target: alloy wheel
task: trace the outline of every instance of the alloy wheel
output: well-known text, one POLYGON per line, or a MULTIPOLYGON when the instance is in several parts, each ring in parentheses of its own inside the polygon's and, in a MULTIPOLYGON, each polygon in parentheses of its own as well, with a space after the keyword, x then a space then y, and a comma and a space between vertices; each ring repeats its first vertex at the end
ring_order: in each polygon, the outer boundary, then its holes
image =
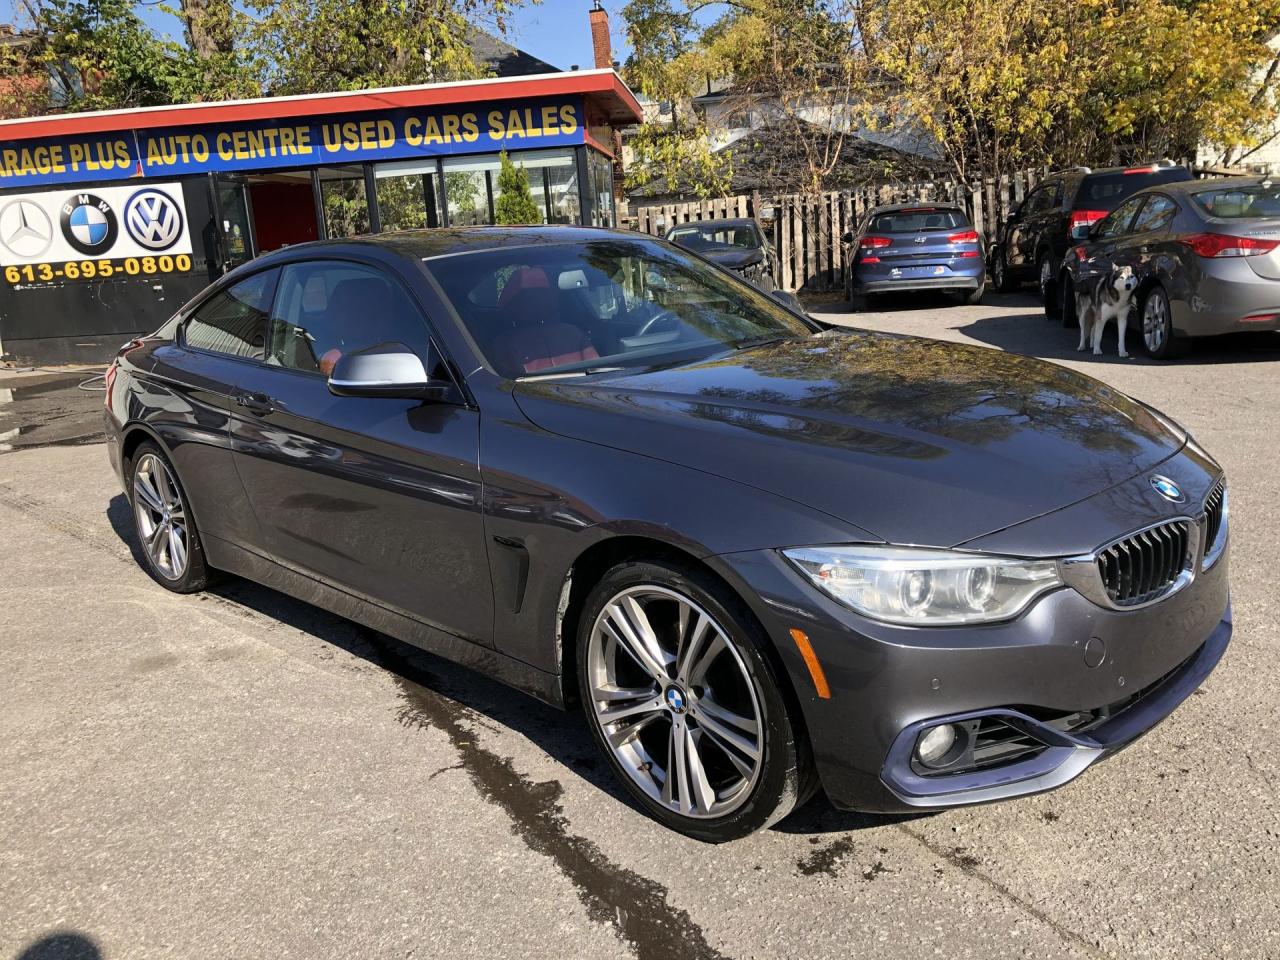
POLYGON ((732 639, 708 612, 683 593, 657 585, 641 585, 618 592, 604 605, 589 635, 586 668, 593 714, 618 765, 647 796, 676 814, 699 819, 722 817, 738 809, 749 798, 762 770, 764 745, 763 715, 756 685, 732 639))
POLYGON ((1167 324, 1168 314, 1167 303, 1164 297, 1154 290, 1147 298, 1143 311, 1143 337, 1146 348, 1152 354, 1158 354, 1164 346, 1167 334, 1167 324))
POLYGON ((137 529, 143 547, 157 572, 168 580, 180 580, 186 571, 189 557, 189 529, 184 506, 177 484, 168 467, 160 457, 147 453, 141 457, 134 472, 133 497, 137 529))

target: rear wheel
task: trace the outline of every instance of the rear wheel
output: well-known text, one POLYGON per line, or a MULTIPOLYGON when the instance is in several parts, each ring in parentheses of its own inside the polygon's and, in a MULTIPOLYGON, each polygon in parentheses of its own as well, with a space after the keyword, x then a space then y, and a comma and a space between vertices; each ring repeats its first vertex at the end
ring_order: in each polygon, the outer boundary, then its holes
POLYGON ((1150 357, 1163 360, 1172 359, 1182 354, 1188 345, 1186 339, 1177 337, 1172 326, 1172 315, 1168 297, 1162 286, 1157 284, 1150 289, 1144 298, 1141 315, 1142 325, 1142 341, 1144 352, 1150 357))
POLYGON ((962 298, 967 305, 976 305, 980 303, 985 293, 985 282, 980 282, 978 287, 972 291, 962 292, 962 298))
POLYGON ((579 683, 590 728, 621 782, 651 817, 676 830, 703 841, 720 842, 738 838, 777 822, 812 791, 812 760, 764 652, 767 641, 735 596, 706 573, 663 562, 628 561, 611 569, 591 592, 584 607, 578 638, 579 683))
POLYGON ((148 571, 157 582, 173 592, 188 593, 204 590, 210 578, 196 526, 175 471, 160 447, 149 441, 140 445, 135 452, 129 490, 135 521, 135 527, 148 571))
POLYGON ((1008 269, 1003 249, 999 248, 992 251, 991 267, 992 285, 995 291, 1001 293, 1009 292, 1013 286, 1008 275, 1008 269))

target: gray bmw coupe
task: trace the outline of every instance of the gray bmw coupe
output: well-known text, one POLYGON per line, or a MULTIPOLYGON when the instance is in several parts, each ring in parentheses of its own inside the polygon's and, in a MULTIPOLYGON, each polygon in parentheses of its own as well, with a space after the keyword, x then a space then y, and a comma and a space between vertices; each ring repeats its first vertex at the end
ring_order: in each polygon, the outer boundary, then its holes
POLYGON ((595 740, 636 803, 664 824, 705 841, 731 840, 775 822, 820 787, 840 808, 892 812, 992 801, 1053 789, 1137 738, 1173 711, 1215 667, 1230 640, 1227 489, 1219 465, 1170 418, 1096 381, 1061 367, 992 350, 875 333, 825 329, 749 284, 674 246, 633 233, 556 227, 437 230, 295 246, 257 259, 215 282, 152 335, 127 344, 109 369, 105 416, 111 462, 128 493, 149 572, 170 591, 197 592, 220 570, 256 580, 474 668, 556 706, 580 705, 595 740))

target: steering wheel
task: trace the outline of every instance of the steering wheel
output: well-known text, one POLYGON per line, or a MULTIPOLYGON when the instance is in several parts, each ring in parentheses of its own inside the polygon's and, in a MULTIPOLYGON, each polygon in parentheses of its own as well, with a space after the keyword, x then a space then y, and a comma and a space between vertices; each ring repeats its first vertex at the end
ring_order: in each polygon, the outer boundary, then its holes
POLYGON ((662 311, 652 317, 643 324, 637 335, 642 337, 652 332, 661 323, 667 322, 673 327, 679 323, 679 317, 674 313, 670 311, 662 311))

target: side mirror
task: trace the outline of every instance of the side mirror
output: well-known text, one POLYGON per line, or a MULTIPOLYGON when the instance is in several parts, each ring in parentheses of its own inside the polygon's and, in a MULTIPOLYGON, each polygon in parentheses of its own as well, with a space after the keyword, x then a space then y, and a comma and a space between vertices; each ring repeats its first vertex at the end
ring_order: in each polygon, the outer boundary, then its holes
POLYGON ((795 294, 781 290, 775 290, 771 292, 771 296, 795 312, 805 316, 805 312, 803 306, 795 294))
POLYGON ((1089 239, 1092 231, 1092 224, 1078 224, 1071 228, 1070 235, 1073 240, 1078 241, 1085 241, 1089 239))
POLYGON ((852 245, 854 242, 855 236, 853 231, 847 231, 841 235, 840 239, 843 244, 852 245))
POLYGON ((357 397, 390 397, 441 400, 453 389, 452 382, 430 378, 420 358, 404 344, 392 342, 380 344, 342 356, 336 362, 328 382, 329 391, 336 396, 357 397))

